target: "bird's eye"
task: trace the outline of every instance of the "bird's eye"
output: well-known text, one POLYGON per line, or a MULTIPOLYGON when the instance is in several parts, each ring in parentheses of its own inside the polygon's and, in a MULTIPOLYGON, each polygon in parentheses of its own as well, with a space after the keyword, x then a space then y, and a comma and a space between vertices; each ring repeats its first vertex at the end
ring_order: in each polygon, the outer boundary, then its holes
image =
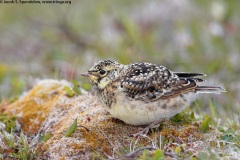
POLYGON ((105 70, 101 70, 98 72, 102 75, 103 75, 107 72, 105 70))

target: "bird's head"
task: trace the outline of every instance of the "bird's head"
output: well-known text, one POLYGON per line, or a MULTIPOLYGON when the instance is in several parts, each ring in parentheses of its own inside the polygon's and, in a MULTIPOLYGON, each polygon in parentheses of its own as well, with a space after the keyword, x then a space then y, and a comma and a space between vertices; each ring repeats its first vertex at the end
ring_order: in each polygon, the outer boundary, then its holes
POLYGON ((121 64, 118 63, 118 62, 110 60, 104 60, 95 64, 87 73, 81 74, 83 76, 88 77, 88 78, 92 84, 92 85, 96 85, 99 89, 104 89, 107 85, 111 84, 114 80, 118 78, 119 75, 118 75, 121 64))

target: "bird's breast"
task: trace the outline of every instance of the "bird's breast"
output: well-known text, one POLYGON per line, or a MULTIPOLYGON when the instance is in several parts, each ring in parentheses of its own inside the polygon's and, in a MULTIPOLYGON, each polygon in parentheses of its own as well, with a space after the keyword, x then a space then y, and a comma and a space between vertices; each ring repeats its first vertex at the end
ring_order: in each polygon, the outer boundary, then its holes
POLYGON ((114 84, 110 85, 103 89, 98 91, 97 93, 100 101, 101 101, 101 102, 107 109, 108 110, 114 105, 117 103, 117 96, 119 91, 118 90, 118 84, 116 83, 112 83, 114 84))
POLYGON ((156 121, 161 121, 164 119, 168 119, 172 117, 183 110, 189 105, 190 101, 185 99, 185 100, 181 97, 176 97, 169 99, 161 99, 157 101, 151 102, 144 102, 139 100, 135 100, 130 98, 129 99, 123 96, 124 95, 119 95, 119 96, 116 103, 112 105, 112 107, 108 110, 112 116, 117 118, 123 121, 128 124, 135 125, 145 125, 150 124, 156 121))

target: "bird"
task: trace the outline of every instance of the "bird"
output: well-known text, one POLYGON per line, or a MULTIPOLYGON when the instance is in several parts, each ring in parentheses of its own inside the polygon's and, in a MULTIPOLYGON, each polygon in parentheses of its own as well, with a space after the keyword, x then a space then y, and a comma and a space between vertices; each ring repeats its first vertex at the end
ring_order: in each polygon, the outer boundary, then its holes
POLYGON ((128 124, 136 126, 146 125, 150 126, 143 133, 147 133, 150 127, 155 125, 166 119, 168 119, 183 111, 191 102, 195 100, 200 93, 212 93, 219 94, 226 91, 222 87, 199 85, 205 80, 201 77, 207 76, 202 73, 174 72, 162 65, 155 64, 144 62, 133 63, 125 65, 113 60, 103 60, 96 63, 87 72, 81 74, 89 79, 92 85, 92 89, 94 94, 104 107, 113 117, 121 120, 128 124))

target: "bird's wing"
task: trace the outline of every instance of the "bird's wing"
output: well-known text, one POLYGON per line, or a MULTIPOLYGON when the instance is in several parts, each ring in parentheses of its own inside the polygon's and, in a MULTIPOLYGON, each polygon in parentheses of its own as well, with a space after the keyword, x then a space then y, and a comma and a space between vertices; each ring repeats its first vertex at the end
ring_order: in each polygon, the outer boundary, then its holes
POLYGON ((198 73, 193 73, 175 72, 177 73, 172 72, 165 67, 164 66, 156 65, 148 63, 136 63, 130 65, 121 82, 121 86, 127 94, 128 96, 139 100, 148 101, 154 101, 160 99, 165 99, 179 96, 186 93, 190 92, 205 91, 209 91, 212 93, 220 88, 218 87, 211 87, 206 88, 205 86, 198 86, 198 82, 202 82, 205 81, 201 78, 198 78, 198 76, 204 76, 204 74, 198 73))
POLYGON ((172 87, 172 89, 165 93, 161 98, 165 99, 179 96, 182 94, 185 94, 189 92, 195 91, 197 87, 198 87, 197 82, 199 82, 199 78, 185 78, 179 77, 179 80, 176 85, 172 87))
POLYGON ((176 74, 178 76, 179 80, 172 88, 172 89, 164 94, 161 98, 165 99, 173 97, 176 97, 189 92, 204 93, 211 93, 220 94, 221 92, 225 92, 225 90, 224 89, 220 87, 210 86, 199 86, 199 82, 203 82, 205 80, 201 78, 198 77, 201 76, 206 76, 205 74, 199 73, 192 73, 178 72, 173 73, 176 74))
POLYGON ((128 96, 137 99, 147 101, 153 101, 161 97, 167 92, 171 91, 172 88, 177 84, 179 80, 178 76, 163 66, 147 63, 133 63, 135 64, 131 64, 127 67, 127 71, 125 73, 121 82, 121 86, 124 90, 128 96))

